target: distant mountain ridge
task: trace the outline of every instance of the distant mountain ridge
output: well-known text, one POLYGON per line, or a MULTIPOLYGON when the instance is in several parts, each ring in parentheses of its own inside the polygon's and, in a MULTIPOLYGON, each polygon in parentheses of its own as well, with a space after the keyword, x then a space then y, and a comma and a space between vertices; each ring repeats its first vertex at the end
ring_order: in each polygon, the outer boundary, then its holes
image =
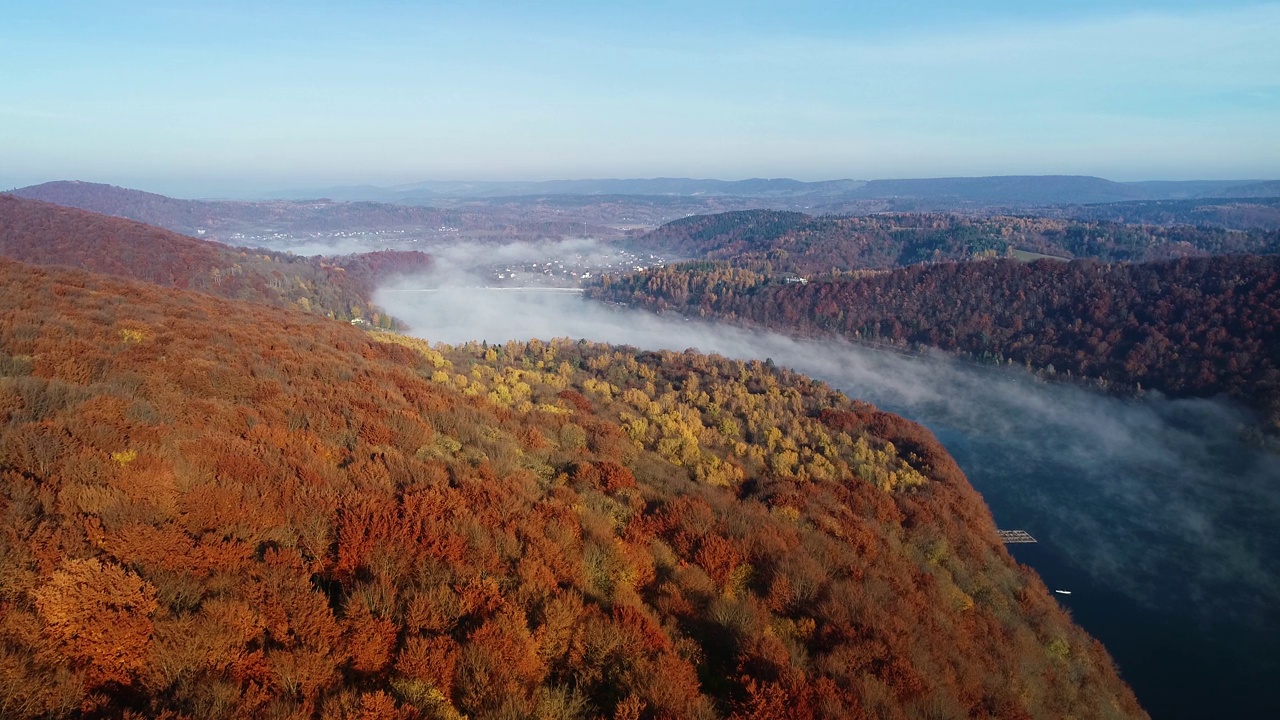
POLYGON ((557 180, 549 181, 427 181, 390 187, 348 186, 309 190, 280 191, 268 197, 298 199, 321 196, 349 200, 370 200, 416 204, 442 199, 561 195, 658 195, 728 197, 769 199, 810 198, 819 203, 881 199, 944 200, 960 204, 1035 205, 1210 197, 1231 197, 1231 189, 1280 196, 1280 182, 1250 180, 1117 182, 1093 176, 1039 175, 862 180, 844 179, 810 182, 784 178, 756 178, 734 181, 682 178, 557 180))
POLYGON ((350 201, 355 200, 416 204, 445 199, 480 199, 514 197, 566 195, 577 196, 641 196, 790 198, 797 197, 833 198, 844 197, 867 183, 849 179, 809 182, 785 178, 756 178, 730 181, 713 179, 671 178, 643 179, 590 179, 535 181, 428 181, 385 187, 367 185, 285 190, 265 195, 264 199, 305 199, 321 197, 350 201))
MULTIPOLYGON (((1026 215, 1149 224, 1207 226, 1235 230, 1274 230, 1280 222, 1273 201, 1280 197, 1280 181, 1166 181, 1120 183, 1089 176, 1007 176, 994 177, 805 182, 789 179, 760 179, 732 181, 661 178, 645 180, 579 180, 524 183, 490 182, 432 182, 388 188, 366 186, 325 190, 326 198, 303 200, 188 200, 103 184, 78 181, 58 181, 13 190, 13 195, 135 220, 181 233, 234 243, 270 244, 279 238, 345 237, 353 233, 385 233, 380 240, 360 240, 372 248, 414 249, 412 242, 506 241, 577 237, 620 239, 637 228, 654 227, 682 217, 761 209, 800 212, 809 215, 855 215, 953 213, 971 216, 1026 215)), ((277 249, 295 250, 286 239, 277 249)))
POLYGON ((57 181, 13 190, 12 195, 129 219, 189 235, 202 235, 207 232, 224 235, 237 231, 276 227, 297 231, 347 229, 353 226, 402 227, 432 226, 455 222, 455 213, 426 208, 368 202, 338 202, 330 200, 294 201, 187 200, 105 184, 77 181, 57 181))

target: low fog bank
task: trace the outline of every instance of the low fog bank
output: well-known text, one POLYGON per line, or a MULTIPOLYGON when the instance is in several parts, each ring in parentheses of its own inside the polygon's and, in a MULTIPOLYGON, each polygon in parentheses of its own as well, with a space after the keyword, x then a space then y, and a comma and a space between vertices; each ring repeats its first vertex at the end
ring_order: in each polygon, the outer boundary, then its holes
POLYGON ((1206 620, 1275 624, 1274 608, 1280 605, 1280 545, 1274 525, 1280 514, 1280 465, 1274 457, 1240 444, 1238 429, 1250 420, 1243 410, 1224 401, 1172 400, 1155 395, 1137 399, 1112 398, 1077 386, 1044 383, 1019 369, 972 366, 940 356, 912 357, 843 344, 803 341, 586 301, 577 295, 460 288, 421 292, 415 290, 464 282, 458 275, 415 279, 381 290, 376 300, 425 339, 449 343, 559 337, 584 338, 651 349, 695 349, 741 359, 766 358, 824 380, 851 395, 926 424, 938 434, 985 497, 1002 527, 1024 529, 1056 548, 1106 590, 1122 593, 1143 607, 1206 620))

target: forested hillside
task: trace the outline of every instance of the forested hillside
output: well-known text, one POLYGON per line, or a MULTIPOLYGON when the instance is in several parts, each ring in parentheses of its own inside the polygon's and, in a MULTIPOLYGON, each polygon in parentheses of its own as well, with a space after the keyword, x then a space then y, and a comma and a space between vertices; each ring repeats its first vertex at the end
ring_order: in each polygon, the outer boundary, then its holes
POLYGON ((722 263, 688 263, 610 279, 588 291, 592 297, 649 308, 740 321, 793 333, 833 333, 853 339, 932 347, 1064 373, 1157 389, 1176 396, 1208 396, 1225 392, 1265 412, 1276 430, 1280 430, 1280 301, 1280 256, 1233 255, 1148 263, 1108 264, 1092 261, 1020 263, 1008 260, 923 265, 887 272, 872 272, 799 283, 722 263))
POLYGON ((7 718, 105 717, 542 718, 1143 718, 1101 646, 1072 625, 1036 577, 1010 560, 979 497, 928 431, 792 373, 698 354, 647 353, 571 341, 445 348, 292 311, 96 275, 0 260, 0 716, 7 718))
POLYGON ((234 248, 218 243, 191 238, 148 225, 0 193, 0 255, 32 264, 69 266, 232 298, 290 306, 340 319, 362 318, 389 326, 390 318, 383 318, 372 306, 371 296, 380 280, 402 273, 426 270, 432 258, 424 253, 408 251, 386 251, 329 258, 301 257, 260 249, 234 248))
POLYGON ((769 263, 773 270, 809 274, 860 269, 886 269, 927 261, 956 261, 982 257, 1007 257, 1017 250, 1070 258, 1092 258, 1107 261, 1142 261, 1227 253, 1280 253, 1280 231, 1241 231, 1183 226, 1163 227, 1022 217, 970 217, 942 214, 885 214, 862 217, 810 216, 802 213, 755 210, 693 217, 671 222, 635 240, 639 247, 694 259, 729 260, 741 265, 769 263))

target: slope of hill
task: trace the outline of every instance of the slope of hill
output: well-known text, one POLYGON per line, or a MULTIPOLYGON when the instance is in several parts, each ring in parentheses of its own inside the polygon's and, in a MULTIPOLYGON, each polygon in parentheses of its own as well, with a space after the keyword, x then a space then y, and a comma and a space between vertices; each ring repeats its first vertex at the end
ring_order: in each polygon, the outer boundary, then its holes
POLYGON ((679 219, 633 240, 635 247, 690 258, 733 261, 739 264, 770 262, 775 269, 805 274, 858 269, 885 269, 919 262, 1008 256, 1019 250, 1067 258, 1080 257, 1113 261, 1150 260, 1223 253, 1280 253, 1280 231, 1232 231, 1214 228, 1143 226, 1023 217, 968 217, 944 214, 884 214, 865 217, 811 216, 796 212, 753 210, 679 219))
POLYGON ((1103 264, 1092 261, 1019 263, 1011 260, 924 265, 891 271, 789 284, 761 272, 722 263, 690 263, 607 280, 587 292, 596 298, 651 308, 740 321, 793 333, 834 333, 853 339, 928 346, 1123 384, 1161 390, 1175 396, 1209 396, 1225 392, 1265 412, 1272 430, 1280 432, 1280 288, 1280 256, 1225 256, 1136 264, 1103 264))
POLYGON ((386 251, 333 258, 304 258, 260 249, 234 248, 218 243, 195 239, 140 223, 0 193, 0 255, 35 264, 69 266, 124 277, 136 278, 164 286, 192 289, 226 297, 293 306, 341 319, 374 318, 371 296, 378 282, 396 274, 426 270, 431 257, 423 253, 386 251))
POLYGON ((252 205, 238 202, 218 203, 177 199, 152 193, 103 184, 77 181, 56 181, 10 191, 11 195, 138 221, 190 235, 210 226, 217 209, 224 213, 235 207, 238 212, 252 205))
POLYGON ((3 260, 0 271, 0 712, 11 718, 59 717, 586 718, 1145 717, 1099 645, 1074 626, 1036 578, 1010 560, 980 499, 928 431, 788 372, 691 353, 642 353, 569 341, 442 348, 388 334, 384 339, 306 314, 67 270, 38 268, 3 260))

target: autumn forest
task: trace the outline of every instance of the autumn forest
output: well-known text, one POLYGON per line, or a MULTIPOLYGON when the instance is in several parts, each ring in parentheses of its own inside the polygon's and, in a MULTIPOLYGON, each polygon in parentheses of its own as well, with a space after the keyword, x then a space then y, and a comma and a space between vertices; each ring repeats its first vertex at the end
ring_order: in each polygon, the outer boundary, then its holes
POLYGON ((69 269, 0 261, 0 713, 7 717, 641 718, 1144 717, 1101 646, 1073 624, 1036 576, 1010 558, 980 497, 928 430, 770 364, 562 340, 443 346, 347 321, 374 312, 367 293, 376 276, 422 259, 378 253, 331 262, 221 247, 132 223, 30 201, 0 198, 5 254, 69 269))
POLYGON ((4 612, 0 700, 6 716, 101 715, 215 717, 314 714, 323 717, 715 717, 907 717, 964 714, 993 717, 1138 716, 1140 712, 1099 646, 1074 627, 1034 577, 1010 562, 977 495, 926 430, 786 372, 699 355, 648 354, 568 341, 450 348, 366 332, 299 312, 5 261, 2 337, 4 612))
POLYGON ((1280 149, 1279 0, 1220 2, 901 3, 183 3, 129 0, 122 3, 10 3, 0 27, 0 720, 1181 720, 1280 715, 1280 149))

